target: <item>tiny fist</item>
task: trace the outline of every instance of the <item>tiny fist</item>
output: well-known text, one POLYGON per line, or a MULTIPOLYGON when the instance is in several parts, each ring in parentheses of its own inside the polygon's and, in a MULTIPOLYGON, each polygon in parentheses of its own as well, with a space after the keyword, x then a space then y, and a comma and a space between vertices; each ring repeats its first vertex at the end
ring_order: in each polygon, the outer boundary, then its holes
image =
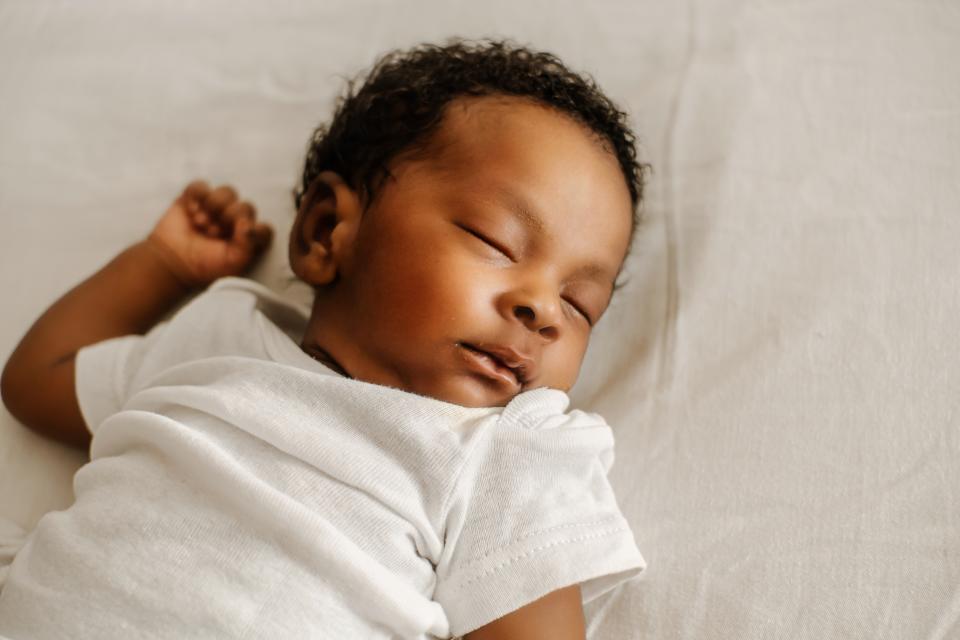
POLYGON ((257 224, 255 208, 250 202, 239 200, 236 190, 226 184, 213 189, 205 181, 195 180, 189 184, 156 224, 150 236, 170 254, 171 262, 182 267, 180 277, 191 283, 206 284, 226 275, 240 275, 272 240, 272 229, 266 224, 257 224))

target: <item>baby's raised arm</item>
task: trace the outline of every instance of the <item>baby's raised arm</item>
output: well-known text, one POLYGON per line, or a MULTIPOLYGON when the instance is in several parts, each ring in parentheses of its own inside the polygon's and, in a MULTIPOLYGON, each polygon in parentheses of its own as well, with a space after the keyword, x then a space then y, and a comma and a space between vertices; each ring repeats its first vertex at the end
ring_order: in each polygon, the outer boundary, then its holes
POLYGON ((126 249, 97 272, 73 288, 48 308, 26 333, 6 363, 0 379, 0 396, 11 414, 33 430, 71 445, 86 447, 91 439, 79 409, 74 387, 75 357, 80 348, 117 336, 145 333, 184 296, 224 276, 242 274, 269 244, 273 234, 269 225, 257 223, 253 206, 237 199, 236 191, 225 185, 212 191, 204 181, 194 181, 173 203, 146 238, 126 249))

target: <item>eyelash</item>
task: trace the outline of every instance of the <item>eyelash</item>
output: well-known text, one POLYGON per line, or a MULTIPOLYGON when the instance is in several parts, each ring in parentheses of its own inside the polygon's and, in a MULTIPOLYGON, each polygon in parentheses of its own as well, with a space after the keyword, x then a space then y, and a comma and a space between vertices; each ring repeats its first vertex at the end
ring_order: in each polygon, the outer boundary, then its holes
POLYGON ((591 326, 593 326, 593 321, 588 313, 585 312, 581 307, 570 300, 565 298, 564 301, 576 310, 587 322, 591 326))
POLYGON ((516 261, 512 254, 502 246, 480 233, 470 228, 458 224, 462 229, 496 250, 508 258, 512 261, 516 261))
MULTIPOLYGON (((515 261, 511 253, 495 242, 491 240, 482 234, 466 226, 458 225, 457 226, 502 254, 512 261, 515 261)), ((589 326, 593 327, 593 321, 589 314, 577 304, 570 299, 564 298, 564 301, 569 305, 580 315, 585 319, 589 326)))

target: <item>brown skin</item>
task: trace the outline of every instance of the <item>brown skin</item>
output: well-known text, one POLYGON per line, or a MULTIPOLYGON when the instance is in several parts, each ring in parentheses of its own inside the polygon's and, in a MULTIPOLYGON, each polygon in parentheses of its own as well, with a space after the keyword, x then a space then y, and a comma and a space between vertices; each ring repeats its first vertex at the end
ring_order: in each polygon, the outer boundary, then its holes
MULTIPOLYGON (((592 327, 608 306, 614 280, 627 251, 631 214, 630 195, 616 160, 581 125, 550 109, 517 98, 489 97, 462 99, 451 103, 436 138, 439 152, 397 159, 372 203, 332 172, 322 173, 307 192, 290 234, 289 257, 294 274, 315 288, 315 302, 301 348, 349 376, 469 406, 503 406, 522 390, 545 386, 569 391, 577 377, 592 327), (532 226, 495 196, 500 191, 518 194, 540 221, 532 226), (500 364, 472 349, 494 350, 500 364)), ((256 222, 254 209, 227 186, 211 191, 205 182, 193 182, 171 206, 145 240, 130 247, 51 306, 28 331, 6 364, 0 384, 4 403, 15 417, 36 431, 71 444, 87 446, 90 437, 81 417, 74 391, 74 356, 80 348, 116 336, 145 333, 183 298, 220 277, 245 273, 272 239, 270 227, 256 222)), ((465 636, 466 640, 571 639, 585 637, 580 589, 576 584, 555 591, 465 636)))
POLYGON ((521 391, 544 386, 568 391, 577 378, 592 326, 608 306, 615 278, 627 250, 631 219, 631 198, 617 161, 576 122, 548 108, 514 98, 487 98, 453 102, 441 129, 441 153, 428 153, 425 159, 395 162, 375 201, 364 210, 362 197, 334 173, 322 173, 307 193, 290 235, 289 256, 293 273, 316 289, 313 311, 301 346, 353 377, 468 406, 503 406, 521 391), (486 349, 507 348, 524 364, 519 385, 512 375, 492 377, 472 366, 464 344, 486 349), (496 197, 498 192, 518 193, 541 220, 541 228, 531 228, 496 197))
POLYGON ((0 382, 0 395, 11 414, 32 430, 73 446, 87 448, 91 437, 81 415, 74 390, 74 357, 79 348, 118 336, 144 333, 185 297, 220 277, 242 274, 270 242, 273 233, 269 225, 258 223, 251 204, 237 200, 237 193, 226 185, 212 191, 204 181, 191 183, 167 210, 146 239, 129 247, 100 270, 62 296, 33 324, 7 361, 0 382))

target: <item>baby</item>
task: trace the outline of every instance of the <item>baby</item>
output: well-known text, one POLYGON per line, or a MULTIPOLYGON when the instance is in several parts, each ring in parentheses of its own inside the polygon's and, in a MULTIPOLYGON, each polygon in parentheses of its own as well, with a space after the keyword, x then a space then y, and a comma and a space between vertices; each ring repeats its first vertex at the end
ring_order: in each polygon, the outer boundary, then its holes
POLYGON ((3 371, 2 396, 12 415, 39 432, 90 449, 91 460, 75 476, 76 501, 67 511, 45 514, 15 558, 0 596, 0 634, 15 638, 222 637, 556 639, 585 637, 582 604, 640 573, 645 565, 606 478, 613 461, 613 433, 598 415, 568 409, 567 392, 577 377, 592 328, 607 309, 635 227, 644 178, 624 116, 595 86, 551 56, 501 42, 454 42, 389 54, 339 103, 330 126, 317 128, 309 148, 287 249, 292 272, 314 290, 312 309, 301 308, 242 275, 269 244, 273 233, 231 187, 191 182, 143 241, 133 245, 50 307, 22 339, 3 371), (179 301, 205 288, 167 321, 159 322, 179 301))

